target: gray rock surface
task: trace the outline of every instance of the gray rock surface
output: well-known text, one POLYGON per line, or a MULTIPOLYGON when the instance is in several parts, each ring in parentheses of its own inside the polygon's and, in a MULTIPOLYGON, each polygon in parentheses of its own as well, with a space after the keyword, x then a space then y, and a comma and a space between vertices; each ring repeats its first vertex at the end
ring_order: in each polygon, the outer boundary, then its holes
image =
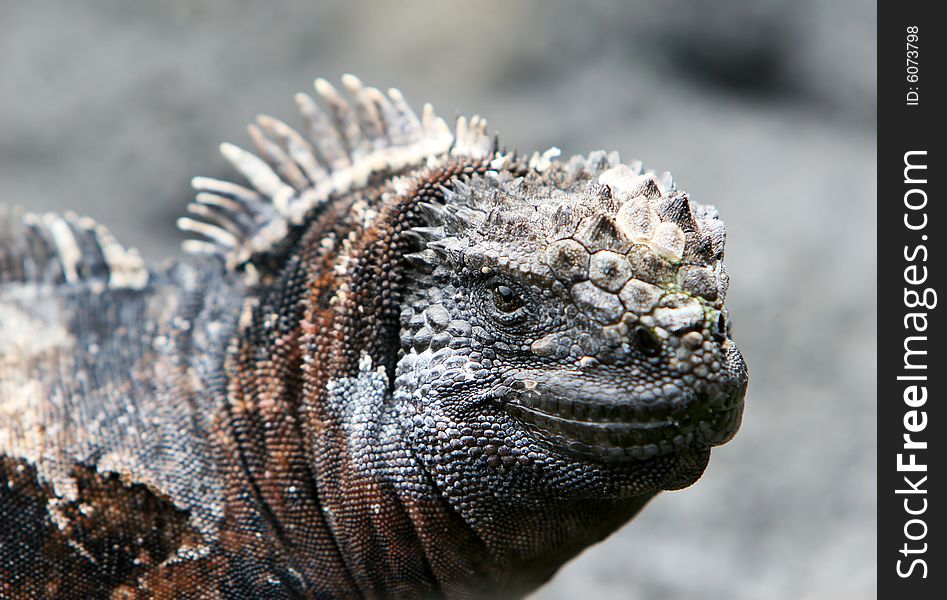
POLYGON ((557 144, 567 155, 603 147, 673 174, 697 200, 718 205, 729 229, 730 304, 737 339, 750 364, 751 378, 744 428, 733 442, 715 451, 708 473, 693 489, 659 496, 634 522, 569 565, 535 598, 858 599, 875 597, 875 330, 875 7, 868 1, 768 0, 567 3, 535 0, 512 3, 358 2, 319 4, 298 0, 269 4, 204 0, 134 3, 110 0, 94 2, 0 2, 0 202, 39 211, 72 209, 106 222, 120 239, 153 259, 179 254, 174 220, 189 199, 192 175, 231 176, 214 149, 219 141, 246 142, 242 126, 261 111, 295 122, 292 97, 318 75, 335 78, 347 70, 376 86, 397 85, 414 104, 430 99, 442 115, 485 114, 508 147, 531 150, 557 144))

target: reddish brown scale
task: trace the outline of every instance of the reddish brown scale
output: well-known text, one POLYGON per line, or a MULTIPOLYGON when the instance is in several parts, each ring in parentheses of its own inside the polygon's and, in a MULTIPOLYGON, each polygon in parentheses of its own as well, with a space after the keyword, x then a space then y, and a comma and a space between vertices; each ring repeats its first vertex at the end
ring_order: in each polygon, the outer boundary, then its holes
MULTIPOLYGON (((18 508, 18 520, 0 510, 0 518, 5 525, 0 536, 0 598, 61 598, 134 597, 140 577, 156 582, 176 579, 173 564, 164 562, 182 549, 197 547, 201 536, 189 526, 187 513, 175 508, 169 499, 158 495, 144 485, 124 483, 116 474, 103 475, 88 467, 76 466, 73 472, 77 486, 76 500, 58 502, 53 509, 60 521, 69 524, 62 528, 50 517, 48 502, 55 494, 46 483, 40 482, 35 468, 23 461, 0 455, 0 508, 18 508), (34 569, 16 569, 17 561, 30 561, 34 569)), ((213 578, 214 559, 208 557, 200 579, 184 579, 189 587, 208 587, 213 578)))
POLYGON ((346 215, 351 208, 352 198, 343 198, 315 220, 298 244, 297 257, 273 286, 271 296, 263 298, 253 311, 253 318, 237 338, 240 343, 231 350, 227 369, 231 376, 228 394, 230 410, 221 420, 220 428, 227 433, 221 437, 228 474, 225 478, 232 486, 227 495, 224 547, 255 562, 290 565, 308 582, 322 582, 323 590, 353 589, 345 568, 323 518, 318 494, 315 490, 298 414, 303 373, 300 340, 303 336, 302 308, 311 294, 312 282, 335 285, 331 267, 336 257, 335 250, 324 246, 321 241, 328 236, 340 239, 348 233, 346 215), (296 324, 284 333, 273 322, 271 327, 264 326, 274 313, 296 324), (276 310, 270 303, 283 305, 276 310), (258 557, 271 557, 261 562, 258 557))
POLYGON ((320 497, 324 508, 334 515, 333 533, 342 543, 355 546, 342 548, 344 557, 361 557, 359 564, 350 566, 362 594, 379 597, 389 594, 418 594, 417 582, 432 579, 414 526, 392 490, 384 487, 353 469, 351 458, 346 455, 346 440, 339 415, 328 413, 324 395, 329 381, 337 378, 357 375, 360 356, 371 356, 374 366, 385 365, 391 374, 398 347, 397 328, 404 256, 410 249, 406 231, 421 224, 420 202, 443 202, 440 186, 450 187, 452 181, 486 171, 486 164, 456 160, 422 174, 408 192, 380 208, 379 214, 368 229, 359 233, 344 280, 331 280, 335 290, 346 284, 349 289, 342 304, 327 307, 321 300, 325 289, 313 288, 305 321, 311 324, 301 343, 313 359, 303 386, 304 417, 312 435, 304 440, 315 465, 320 497), (393 575, 412 563, 414 574, 402 583, 393 575))

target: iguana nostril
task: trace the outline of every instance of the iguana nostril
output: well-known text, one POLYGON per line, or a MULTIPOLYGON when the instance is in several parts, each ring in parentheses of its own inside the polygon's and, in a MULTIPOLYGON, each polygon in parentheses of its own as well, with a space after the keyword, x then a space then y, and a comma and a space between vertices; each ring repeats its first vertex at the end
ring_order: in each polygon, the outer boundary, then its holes
POLYGON ((715 329, 713 333, 714 338, 718 343, 724 341, 728 336, 729 323, 728 323, 725 312, 721 311, 718 316, 715 325, 715 329))
POLYGON ((662 344, 654 332, 650 328, 644 327, 637 327, 633 333, 635 342, 645 355, 651 357, 656 356, 661 352, 662 344))

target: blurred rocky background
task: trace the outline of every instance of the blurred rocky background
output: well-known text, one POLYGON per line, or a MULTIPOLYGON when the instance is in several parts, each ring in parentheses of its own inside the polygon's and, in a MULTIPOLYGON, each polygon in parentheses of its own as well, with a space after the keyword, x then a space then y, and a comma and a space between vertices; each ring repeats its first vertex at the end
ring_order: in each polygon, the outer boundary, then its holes
POLYGON ((243 126, 260 111, 294 122, 293 92, 309 89, 313 78, 353 72, 373 86, 398 86, 416 106, 429 99, 443 116, 484 114, 508 147, 531 151, 557 144, 566 155, 604 148, 672 173, 696 200, 716 204, 729 225, 728 263, 733 283, 728 301, 739 345, 749 361, 751 377, 744 428, 733 442, 715 451, 706 476, 690 490, 664 494, 627 527, 565 567, 535 598, 850 600, 876 597, 875 585, 875 52, 874 2, 799 0, 515 2, 263 2, 213 0, 21 2, 0 0, 0 202, 39 211, 73 209, 107 223, 119 238, 155 260, 179 254, 174 218, 184 212, 191 175, 232 176, 214 150, 219 141, 247 142, 243 126))

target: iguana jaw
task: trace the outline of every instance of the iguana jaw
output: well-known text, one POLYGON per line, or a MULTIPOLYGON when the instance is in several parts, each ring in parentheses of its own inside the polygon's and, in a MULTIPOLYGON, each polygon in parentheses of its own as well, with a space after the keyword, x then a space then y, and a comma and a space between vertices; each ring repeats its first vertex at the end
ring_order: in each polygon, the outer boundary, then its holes
POLYGON ((503 407, 546 445, 561 453, 579 458, 610 462, 627 462, 640 461, 689 449, 706 448, 722 444, 732 438, 740 424, 746 387, 745 379, 736 378, 695 391, 691 390, 659 391, 650 395, 630 395, 616 387, 591 384, 569 376, 553 378, 545 383, 527 382, 503 401, 503 407))

